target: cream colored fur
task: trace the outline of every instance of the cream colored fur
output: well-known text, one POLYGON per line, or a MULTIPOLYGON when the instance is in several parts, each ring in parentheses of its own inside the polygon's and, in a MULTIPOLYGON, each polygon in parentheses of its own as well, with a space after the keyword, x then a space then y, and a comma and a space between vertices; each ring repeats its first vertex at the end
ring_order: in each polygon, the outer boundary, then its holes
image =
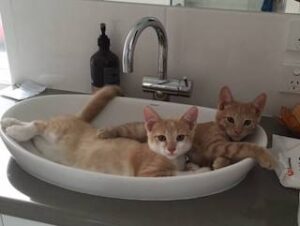
MULTIPOLYGON (((240 160, 249 157, 256 159, 262 168, 273 169, 276 163, 268 150, 251 143, 241 142, 243 139, 254 132, 260 120, 266 101, 266 94, 263 93, 256 97, 253 101, 245 103, 235 101, 228 87, 224 87, 220 90, 218 109, 215 122, 200 123, 196 125, 192 149, 188 154, 191 161, 201 166, 207 166, 213 169, 221 168, 240 160)), ((125 137, 142 141, 147 139, 147 133, 142 123, 136 122, 132 123, 128 123, 114 128, 109 128, 105 130, 101 130, 100 137, 108 138, 117 137, 125 137)))
POLYGON ((50 160, 63 164, 88 170, 118 175, 135 176, 170 176, 182 173, 177 173, 178 169, 183 167, 177 167, 172 160, 174 156, 181 155, 190 150, 193 137, 194 125, 197 118, 197 108, 191 108, 178 120, 172 119, 168 120, 160 118, 158 114, 151 108, 146 108, 144 113, 149 139, 149 144, 125 138, 107 139, 99 139, 96 129, 92 127, 89 123, 113 97, 120 93, 119 87, 110 86, 102 89, 95 94, 87 105, 78 116, 62 116, 53 118, 46 121, 41 121, 23 122, 16 119, 8 118, 2 120, 2 126, 7 135, 19 142, 27 141, 32 139, 34 144, 44 157, 50 160), (162 144, 158 145, 158 136, 166 136, 166 147, 162 144), (169 148, 172 152, 169 159, 160 153, 169 148), (176 131, 185 138, 176 142, 178 134, 173 132, 176 131), (95 100, 100 106, 94 106, 95 100))

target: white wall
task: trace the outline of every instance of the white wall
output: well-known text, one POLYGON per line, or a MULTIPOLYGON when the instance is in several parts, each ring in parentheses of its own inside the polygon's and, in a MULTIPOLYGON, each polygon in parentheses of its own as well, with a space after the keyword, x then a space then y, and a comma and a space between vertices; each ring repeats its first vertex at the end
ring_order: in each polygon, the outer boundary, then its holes
MULTIPOLYGON (((111 37, 112 50, 121 57, 122 47, 127 33, 133 24, 140 18, 144 16, 154 16, 159 18, 166 27, 169 40, 169 61, 168 68, 170 77, 176 77, 187 76, 195 82, 195 88, 191 98, 173 97, 174 101, 190 103, 206 106, 214 107, 219 89, 223 85, 229 85, 239 100, 248 100, 254 98, 259 92, 266 91, 269 97, 267 113, 276 115, 281 105, 291 106, 300 100, 300 95, 285 95, 278 92, 281 86, 283 63, 290 61, 300 63, 300 54, 286 51, 286 45, 289 21, 300 16, 263 13, 254 13, 196 9, 172 8, 91 1, 71 0, 1 0, 4 5, 11 10, 5 13, 3 19, 11 39, 8 43, 8 48, 15 82, 28 78, 45 83, 54 88, 86 92, 90 92, 89 58, 97 48, 96 41, 100 22, 106 22, 109 36, 111 37)), ((151 97, 141 91, 141 80, 144 75, 154 75, 157 70, 157 40, 153 31, 149 29, 143 34, 136 47, 135 68, 133 75, 122 75, 122 85, 128 96, 151 97)))

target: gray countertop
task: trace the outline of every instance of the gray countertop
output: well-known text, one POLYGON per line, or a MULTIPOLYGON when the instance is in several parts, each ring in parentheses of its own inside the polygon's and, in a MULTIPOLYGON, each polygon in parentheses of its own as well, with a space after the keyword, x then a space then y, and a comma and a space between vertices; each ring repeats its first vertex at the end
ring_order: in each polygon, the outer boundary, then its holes
MULTIPOLYGON (((39 221, 51 224, 65 226, 98 226, 102 225, 117 226, 156 226, 160 225, 173 226, 197 226, 201 225, 208 226, 297 226, 298 194, 296 190, 288 189, 281 186, 274 172, 255 167, 240 184, 229 190, 212 196, 183 201, 166 201, 162 202, 148 201, 130 201, 93 196, 70 191, 51 185, 33 177, 22 170, 12 158, 1 139, 0 141, 0 213, 39 221)), ((264 117, 261 123, 270 137, 271 133, 290 136, 290 134, 272 118, 264 117)), ((14 105, 14 101, 0 97, 0 116, 10 106, 14 105)), ((48 90, 46 94, 66 93, 62 91, 48 90)))

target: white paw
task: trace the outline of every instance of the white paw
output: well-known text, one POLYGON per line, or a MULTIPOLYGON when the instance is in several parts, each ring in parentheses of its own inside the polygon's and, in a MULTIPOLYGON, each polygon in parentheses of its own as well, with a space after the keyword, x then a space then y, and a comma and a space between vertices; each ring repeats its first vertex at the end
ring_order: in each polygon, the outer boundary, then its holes
POLYGON ((25 125, 13 125, 6 128, 6 134, 11 137, 17 141, 21 142, 30 140, 32 138, 37 134, 37 130, 36 129, 33 125, 34 124, 29 124, 25 125))
POLYGON ((198 169, 193 172, 195 173, 202 173, 212 171, 211 168, 207 167, 202 167, 198 168, 198 169))
POLYGON ((22 125, 23 121, 22 123, 20 120, 13 118, 5 118, 1 120, 1 125, 4 130, 4 132, 7 128, 8 127, 12 126, 13 125, 22 125))
POLYGON ((191 162, 190 162, 186 164, 186 170, 189 171, 195 171, 199 169, 200 167, 198 165, 191 162))

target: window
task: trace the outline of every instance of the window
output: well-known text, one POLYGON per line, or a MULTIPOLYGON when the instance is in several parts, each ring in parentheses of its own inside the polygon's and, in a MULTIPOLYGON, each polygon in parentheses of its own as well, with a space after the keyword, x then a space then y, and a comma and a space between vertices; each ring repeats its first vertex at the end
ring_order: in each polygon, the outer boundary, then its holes
POLYGON ((0 15, 0 85, 3 84, 10 84, 11 81, 9 67, 8 59, 5 45, 4 32, 4 31, 1 18, 1 13, 0 15))

